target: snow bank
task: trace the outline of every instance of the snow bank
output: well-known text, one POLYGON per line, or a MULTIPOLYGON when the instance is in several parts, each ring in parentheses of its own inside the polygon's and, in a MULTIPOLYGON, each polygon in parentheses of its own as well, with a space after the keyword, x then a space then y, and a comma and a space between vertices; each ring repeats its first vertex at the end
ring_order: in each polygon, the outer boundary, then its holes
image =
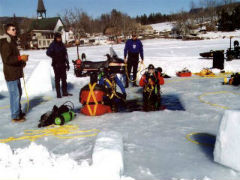
MULTIPOLYGON (((46 61, 41 61, 33 72, 32 74, 26 83, 27 91, 29 96, 35 96, 40 95, 53 90, 52 84, 51 71, 51 66, 50 62, 46 61)), ((25 92, 24 95, 25 97, 25 92)))
POLYGON ((113 131, 109 131, 111 132, 102 132, 98 135, 94 149, 93 154, 92 161, 93 159, 93 165, 105 175, 104 179, 111 179, 111 177, 114 177, 114 179, 119 179, 123 172, 124 165, 123 164, 123 143, 121 134, 118 133, 113 131))
MULTIPOLYGON (((120 180, 123 172, 123 148, 122 137, 119 133, 115 132, 103 132, 98 135, 94 149, 93 155, 92 166, 89 165, 87 161, 85 161, 80 165, 69 157, 68 154, 64 155, 56 155, 48 151, 46 147, 32 143, 27 148, 21 149, 12 150, 9 145, 5 144, 0 144, 0 180, 33 180, 31 179, 39 180, 37 179, 52 180, 66 179, 75 180, 79 179, 92 180, 97 180, 101 179, 108 180, 120 180)), ((128 179, 126 176, 124 179, 128 179)))
POLYGON ((238 171, 240 171, 240 157, 239 159, 240 151, 240 111, 236 111, 228 110, 226 111, 225 111, 224 115, 221 121, 216 141, 214 152, 214 161, 229 167, 238 171))
POLYGON ((17 180, 44 179, 56 179, 60 177, 66 177, 66 172, 72 169, 77 166, 77 163, 69 158, 68 155, 62 156, 57 156, 51 153, 49 153, 47 149, 43 146, 33 143, 28 147, 21 149, 11 150, 10 146, 5 144, 0 144, 0 179, 8 180, 12 180, 19 179, 17 180), (61 169, 61 171, 58 170, 61 169), (64 164, 64 169, 63 167, 64 164))
POLYGON ((7 86, 4 76, 3 72, 0 67, 0 92, 5 91, 7 91, 7 86))

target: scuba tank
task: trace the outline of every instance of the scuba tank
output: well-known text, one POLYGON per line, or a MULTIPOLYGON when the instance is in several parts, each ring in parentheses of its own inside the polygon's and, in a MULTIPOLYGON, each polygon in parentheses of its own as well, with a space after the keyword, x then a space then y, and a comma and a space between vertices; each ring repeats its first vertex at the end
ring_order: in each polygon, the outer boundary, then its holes
POLYGON ((74 106, 72 102, 71 101, 67 101, 59 107, 58 107, 55 105, 53 106, 52 111, 49 111, 42 115, 39 121, 38 127, 44 127, 55 124, 56 125, 62 125, 72 120, 76 115, 74 112, 74 106))
POLYGON ((70 121, 75 117, 75 113, 71 110, 70 111, 62 113, 59 117, 56 117, 54 122, 55 122, 56 125, 62 125, 70 121))

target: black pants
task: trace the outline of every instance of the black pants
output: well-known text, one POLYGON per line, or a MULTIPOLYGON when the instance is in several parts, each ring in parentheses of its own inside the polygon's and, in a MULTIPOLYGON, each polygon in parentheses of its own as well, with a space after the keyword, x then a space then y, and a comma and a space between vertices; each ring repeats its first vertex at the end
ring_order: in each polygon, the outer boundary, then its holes
POLYGON ((128 60, 127 63, 127 69, 128 73, 127 71, 128 75, 127 75, 128 77, 126 79, 126 85, 127 87, 129 83, 128 76, 130 80, 130 75, 133 68, 133 78, 132 80, 134 81, 133 84, 136 84, 136 79, 137 75, 138 65, 139 61, 137 60, 132 61, 134 60, 128 60))
POLYGON ((60 87, 60 81, 62 81, 62 92, 63 94, 67 94, 68 93, 67 90, 67 82, 66 67, 54 67, 53 70, 54 68, 55 78, 55 85, 57 96, 61 96, 60 87))

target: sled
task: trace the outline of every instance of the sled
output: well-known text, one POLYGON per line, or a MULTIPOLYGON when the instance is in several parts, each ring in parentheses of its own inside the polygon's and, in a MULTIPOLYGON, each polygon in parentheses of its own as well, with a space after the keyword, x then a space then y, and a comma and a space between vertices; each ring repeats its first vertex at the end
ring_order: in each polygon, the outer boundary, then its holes
POLYGON ((217 76, 213 73, 211 74, 206 74, 204 75, 200 73, 195 73, 193 74, 198 76, 205 77, 215 77, 217 76))
POLYGON ((186 68, 185 68, 181 71, 179 71, 175 74, 179 77, 191 77, 192 75, 191 71, 190 71, 186 68))
POLYGON ((203 77, 216 77, 216 76, 211 70, 206 68, 206 69, 201 70, 199 73, 193 73, 196 75, 203 77))
POLYGON ((212 51, 200 53, 199 55, 204 58, 213 58, 213 52, 215 51, 210 50, 212 51))
POLYGON ((175 74, 179 77, 191 77, 192 75, 192 73, 190 72, 178 72, 175 74))

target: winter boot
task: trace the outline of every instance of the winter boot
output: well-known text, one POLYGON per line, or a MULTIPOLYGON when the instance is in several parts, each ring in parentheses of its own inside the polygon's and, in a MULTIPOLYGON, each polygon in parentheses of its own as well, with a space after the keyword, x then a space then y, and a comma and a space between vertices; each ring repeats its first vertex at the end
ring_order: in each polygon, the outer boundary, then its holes
POLYGON ((23 117, 18 117, 20 118, 12 119, 12 122, 18 122, 16 123, 20 122, 24 122, 26 119, 23 117))

